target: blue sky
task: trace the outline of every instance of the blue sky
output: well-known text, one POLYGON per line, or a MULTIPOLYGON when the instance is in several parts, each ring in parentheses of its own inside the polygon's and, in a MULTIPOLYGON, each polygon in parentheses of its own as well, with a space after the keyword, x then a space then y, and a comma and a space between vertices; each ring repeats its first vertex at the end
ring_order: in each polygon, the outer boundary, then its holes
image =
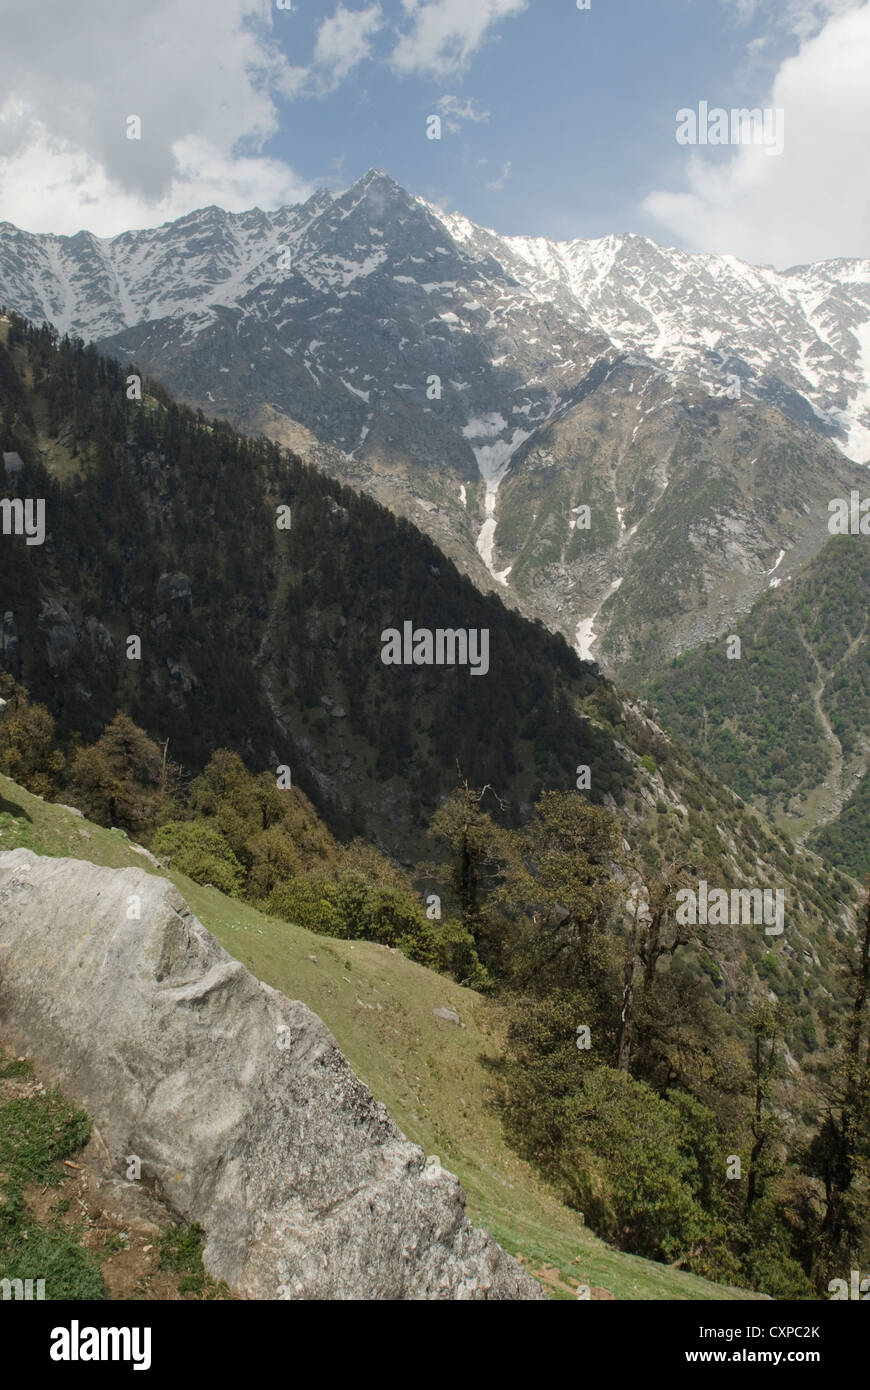
POLYGON ((321 185, 342 189, 374 164, 408 188, 501 232, 565 238, 631 231, 693 251, 732 252, 746 260, 783 266, 827 257, 870 255, 870 195, 865 135, 870 126, 870 0, 591 0, 590 10, 577 10, 576 0, 293 0, 289 11, 268 0, 78 0, 74 11, 60 0, 36 7, 0 0, 5 63, 0 103, 0 217, 31 230, 72 234, 83 227, 103 236, 165 221, 212 202, 235 211, 299 201, 321 185), (783 112, 784 146, 780 155, 747 145, 699 148, 676 143, 676 112, 704 101, 711 107, 756 107, 783 112), (426 117, 442 114, 441 141, 426 140, 426 117), (134 144, 124 134, 130 114, 141 117, 141 139, 134 144))
MULTIPOLYGON (((397 73, 387 61, 396 36, 389 26, 372 37, 372 52, 330 93, 282 103, 282 131, 266 146, 312 181, 340 187, 375 164, 407 187, 502 232, 565 238, 628 230, 656 236, 662 228, 639 207, 650 187, 678 185, 685 165, 685 149, 675 142, 675 111, 705 98, 716 104, 753 105, 776 58, 773 40, 768 64, 746 62, 747 47, 768 29, 761 13, 750 24, 739 23, 735 9, 709 0, 593 0, 590 11, 578 11, 571 0, 539 0, 493 27, 463 71, 397 73), (454 134, 442 128, 441 141, 426 140, 426 118, 447 95, 486 119, 466 119, 454 134)), ((291 61, 310 62, 324 8, 314 0, 294 0, 294 12, 279 16, 278 33, 291 61)), ((788 31, 776 35, 776 54, 797 50, 799 41, 788 31)), ((403 11, 400 3, 383 3, 384 16, 397 20, 403 11)))

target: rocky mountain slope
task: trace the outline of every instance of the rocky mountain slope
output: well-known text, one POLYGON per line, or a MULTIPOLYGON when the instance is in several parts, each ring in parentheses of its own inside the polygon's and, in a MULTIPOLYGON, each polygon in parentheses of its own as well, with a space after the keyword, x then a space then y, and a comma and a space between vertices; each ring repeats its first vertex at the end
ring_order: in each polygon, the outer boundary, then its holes
POLYGON ((139 365, 203 411, 286 442, 421 526, 481 587, 491 587, 612 669, 636 680, 675 653, 721 631, 762 592, 775 565, 788 574, 823 544, 825 506, 862 476, 853 464, 870 458, 870 264, 837 260, 780 273, 722 256, 690 256, 632 235, 563 243, 496 234, 431 206, 374 169, 341 195, 320 192, 302 206, 232 215, 211 207, 159 228, 111 238, 36 236, 0 223, 0 300, 38 322, 43 318, 139 365))

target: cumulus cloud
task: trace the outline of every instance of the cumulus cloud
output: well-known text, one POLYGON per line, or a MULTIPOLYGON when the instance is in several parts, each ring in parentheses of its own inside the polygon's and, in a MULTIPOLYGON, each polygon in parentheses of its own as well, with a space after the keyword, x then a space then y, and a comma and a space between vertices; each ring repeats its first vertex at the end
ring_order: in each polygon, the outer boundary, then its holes
POLYGON ((243 211, 255 206, 271 208, 304 200, 314 190, 280 161, 263 157, 232 158, 217 151, 211 145, 195 136, 175 143, 174 150, 177 171, 164 193, 156 199, 145 200, 136 191, 128 191, 109 178, 103 166, 86 152, 61 146, 43 130, 30 140, 22 154, 0 160, 3 217, 28 230, 70 234, 85 229, 106 237, 127 229, 163 224, 202 206, 217 205, 231 211, 243 211))
POLYGON ((527 9, 529 0, 402 0, 405 12, 413 21, 411 31, 400 38, 393 51, 392 64, 401 73, 423 73, 440 78, 462 71, 476 51, 489 36, 494 25, 527 9))
POLYGON ((294 200, 310 191, 291 169, 261 155, 264 142, 278 129, 277 98, 296 95, 307 79, 307 71, 290 63, 276 42, 272 24, 282 16, 260 0, 150 0, 147 5, 117 5, 110 0, 79 0, 60 23, 47 30, 43 6, 3 5, 3 89, 0 95, 0 192, 4 217, 31 229, 73 232, 84 226, 106 235, 132 225, 149 225, 217 199, 228 207, 236 197, 265 204, 294 200), (134 114, 142 120, 142 140, 127 139, 127 118, 134 114))
MULTIPOLYGON (((254 205, 272 207, 308 197, 314 188, 283 161, 263 155, 266 142, 278 132, 280 102, 328 95, 370 57, 379 33, 385 31, 381 59, 401 72, 440 76, 461 70, 501 20, 526 10, 529 0, 402 0, 399 26, 389 25, 377 0, 355 10, 341 0, 318 25, 312 51, 288 57, 284 45, 293 42, 293 11, 279 10, 272 0, 169 0, 119 4, 114 0, 78 0, 59 23, 46 26, 45 7, 2 0, 3 74, 0 97, 0 215, 30 230, 72 233, 84 228, 106 235, 171 219, 213 201, 234 211, 254 205), (141 120, 141 139, 128 139, 129 117, 141 120)), ((489 118, 473 101, 447 96, 443 113, 450 130, 489 118)))
POLYGON ((838 256, 870 255, 870 193, 866 177, 866 133, 870 125, 870 3, 831 16, 817 35, 802 42, 798 52, 780 65, 768 99, 758 104, 785 112, 785 143, 782 155, 770 157, 760 146, 738 145, 724 160, 688 147, 687 189, 680 191, 653 191, 642 203, 645 210, 692 250, 729 251, 753 263, 771 263, 779 267, 838 256))

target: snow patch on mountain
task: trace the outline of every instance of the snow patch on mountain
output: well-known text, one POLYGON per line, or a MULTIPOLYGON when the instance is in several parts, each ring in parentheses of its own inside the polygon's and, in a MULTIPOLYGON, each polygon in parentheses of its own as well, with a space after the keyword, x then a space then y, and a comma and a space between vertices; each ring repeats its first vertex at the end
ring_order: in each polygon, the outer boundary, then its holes
MULTIPOLYGON (((493 444, 471 446, 479 469, 486 483, 485 500, 485 520, 477 540, 477 550, 491 574, 501 583, 506 585, 511 568, 498 572, 493 568, 493 559, 496 525, 496 506, 498 489, 507 471, 513 456, 525 441, 531 437, 531 432, 514 429, 510 440, 497 439, 493 444)), ((507 424, 500 415, 493 414, 483 419, 470 421, 463 431, 468 439, 485 437, 500 429, 507 428, 507 424)))
POLYGON ((594 629, 597 618, 607 600, 619 589, 623 582, 623 578, 619 577, 611 582, 610 590, 590 617, 580 620, 577 626, 575 638, 575 648, 582 661, 595 661, 592 649, 598 639, 594 629))
POLYGON ((859 344, 858 368, 862 383, 851 399, 844 413, 848 420, 848 438, 846 449, 847 454, 858 462, 870 463, 870 318, 852 331, 859 344))

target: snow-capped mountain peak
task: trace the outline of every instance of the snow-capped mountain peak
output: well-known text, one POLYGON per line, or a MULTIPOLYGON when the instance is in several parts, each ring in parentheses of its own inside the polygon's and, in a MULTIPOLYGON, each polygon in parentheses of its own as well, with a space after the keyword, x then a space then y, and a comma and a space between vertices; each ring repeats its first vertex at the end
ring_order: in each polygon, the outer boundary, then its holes
MULTIPOLYGON (((0 223, 0 299, 29 317, 54 323, 58 330, 101 341, 156 319, 187 320, 201 334, 224 311, 251 316, 271 332, 280 288, 293 286, 284 303, 300 311, 278 317, 280 346, 293 353, 291 324, 359 297, 361 283, 367 280, 385 321, 400 322, 411 293, 438 298, 438 320, 452 334, 472 334, 480 344, 481 367, 509 359, 518 339, 524 341, 518 364, 557 395, 567 376, 558 365, 574 359, 577 334, 603 348, 640 354, 668 372, 693 374, 711 394, 722 393, 727 375, 739 377, 741 393, 766 399, 834 439, 851 458, 870 460, 870 262, 841 259, 783 271, 747 265, 731 255, 692 255, 631 234, 559 242, 536 236, 503 236, 409 194, 385 172, 373 168, 340 195, 321 189, 302 205, 234 214, 209 206, 159 227, 101 239, 85 231, 71 237, 30 234, 0 223)), ((582 351, 576 370, 588 368, 589 352, 582 351)), ((466 401, 476 415, 488 403, 466 401)))

